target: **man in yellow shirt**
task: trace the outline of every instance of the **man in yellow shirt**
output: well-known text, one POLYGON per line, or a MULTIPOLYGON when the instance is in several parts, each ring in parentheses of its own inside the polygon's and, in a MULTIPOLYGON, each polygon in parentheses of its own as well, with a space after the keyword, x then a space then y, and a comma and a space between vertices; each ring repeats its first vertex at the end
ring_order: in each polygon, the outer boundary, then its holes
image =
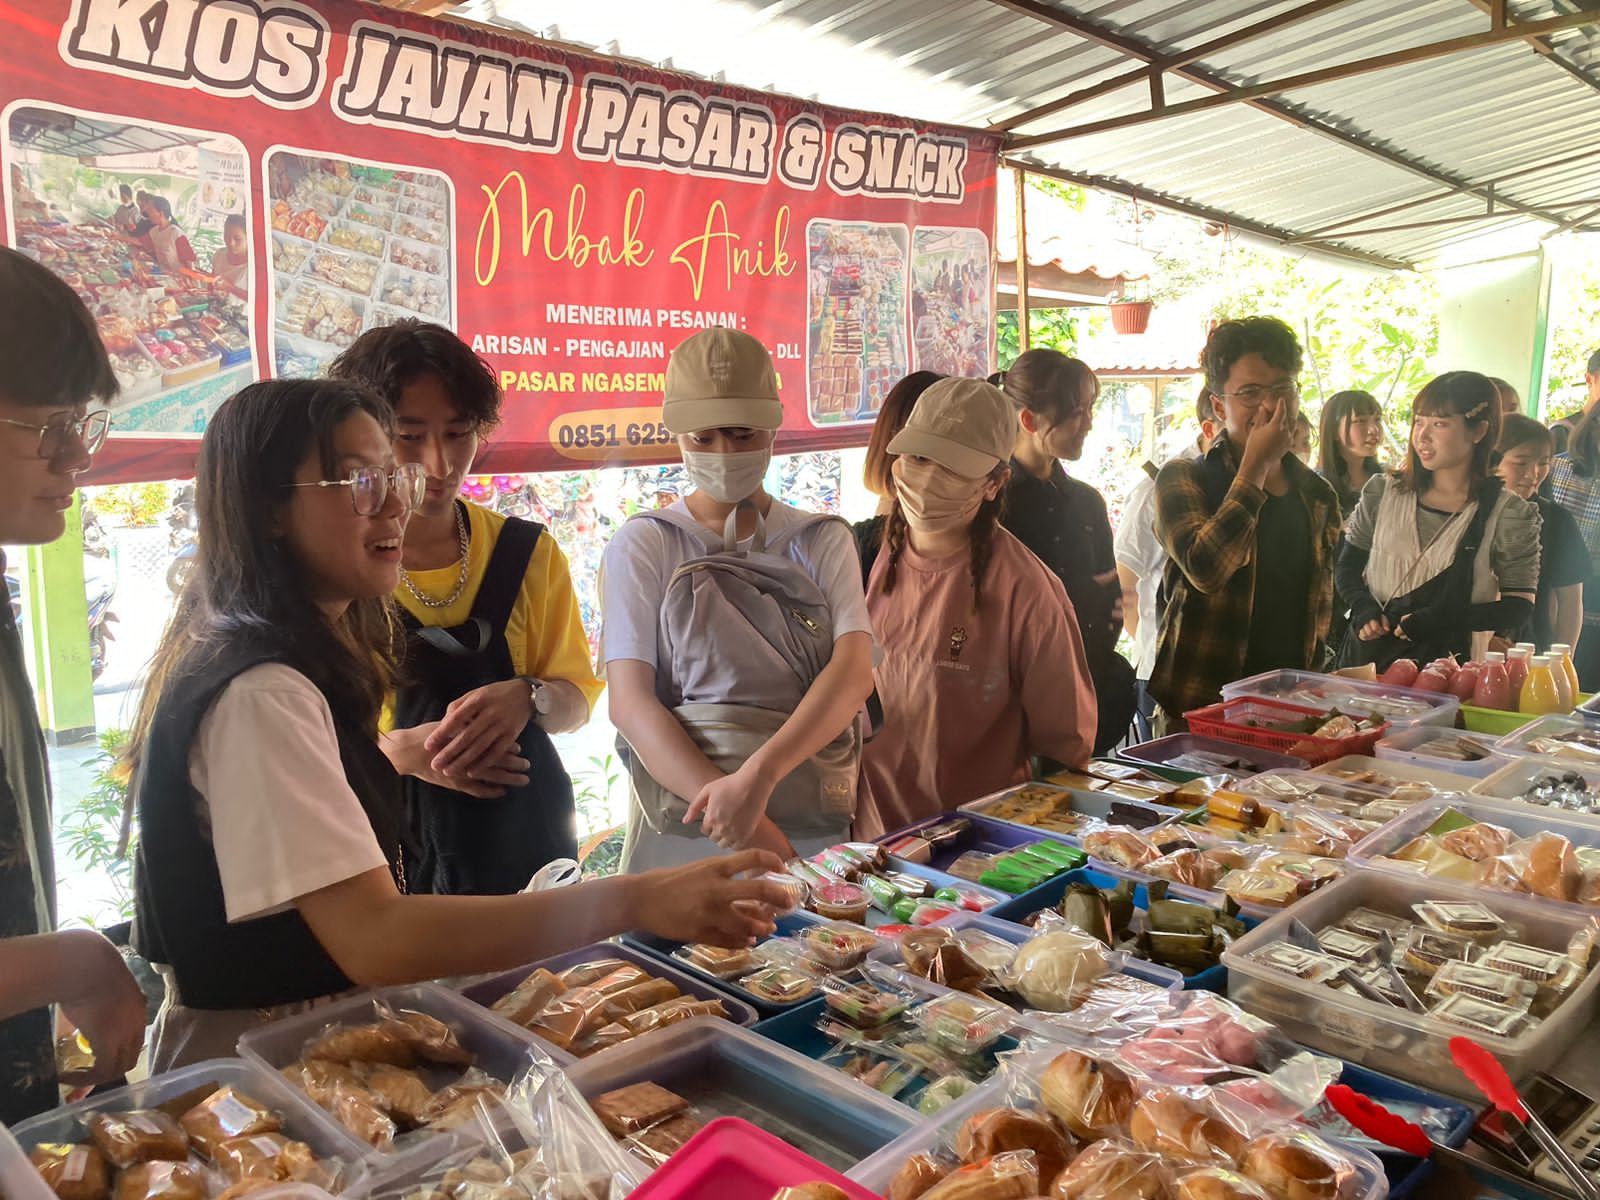
POLYGON ((398 599, 408 632, 407 653, 385 748, 398 767, 421 766, 423 777, 406 776, 407 805, 419 863, 408 873, 412 892, 491 894, 519 891, 542 864, 577 853, 573 790, 549 737, 585 725, 604 686, 594 673, 566 558, 541 525, 500 515, 458 498, 484 434, 499 422, 500 392, 492 370, 447 328, 415 320, 405 320, 364 333, 332 366, 332 376, 364 382, 388 401, 397 416, 394 447, 397 460, 424 465, 428 493, 407 527, 398 599), (514 745, 530 763, 526 785, 492 767, 514 745), (415 727, 440 720, 438 729, 424 738, 415 727))

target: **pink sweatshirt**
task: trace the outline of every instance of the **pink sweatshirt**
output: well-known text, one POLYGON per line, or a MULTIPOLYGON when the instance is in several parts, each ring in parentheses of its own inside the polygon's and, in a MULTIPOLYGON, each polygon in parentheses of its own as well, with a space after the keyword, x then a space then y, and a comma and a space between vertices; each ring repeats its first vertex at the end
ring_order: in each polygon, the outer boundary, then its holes
POLYGON ((1080 768, 1090 759, 1098 714, 1075 613, 1060 581, 1011 533, 998 528, 984 584, 982 609, 974 613, 968 550, 938 561, 923 558, 908 547, 902 552, 894 592, 882 591, 890 556, 886 549, 878 556, 867 590, 868 608, 883 657, 874 674, 885 714, 883 730, 865 748, 855 836, 867 840, 1030 778, 1030 755, 1043 755, 1080 768))

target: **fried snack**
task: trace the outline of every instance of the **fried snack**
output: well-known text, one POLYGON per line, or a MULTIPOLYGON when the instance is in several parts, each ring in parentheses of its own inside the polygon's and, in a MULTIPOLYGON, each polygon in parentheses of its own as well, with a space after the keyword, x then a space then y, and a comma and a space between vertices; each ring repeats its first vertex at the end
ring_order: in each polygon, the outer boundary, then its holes
POLYGON ((304 1059, 283 1069, 283 1075, 293 1084, 302 1088, 315 1103, 325 1108, 331 1105, 336 1094, 343 1089, 365 1090, 364 1085, 353 1069, 343 1064, 321 1059, 304 1059))
POLYGON ((604 1125, 615 1137, 623 1138, 684 1113, 689 1107, 687 1101, 657 1084, 643 1082, 609 1092, 592 1101, 591 1106, 604 1125))
POLYGON ((1026 1150, 1033 1152, 1035 1164, 1041 1179, 1054 1179, 1065 1167, 1072 1156, 1071 1148, 1057 1127, 1047 1118, 1012 1108, 994 1108, 977 1112, 963 1124, 958 1133, 955 1150, 964 1163, 976 1163, 1003 1153, 1026 1150))
MULTIPOLYGON (((250 1178, 231 1185, 218 1196, 217 1200, 238 1200, 252 1193, 282 1186, 280 1181, 261 1178, 250 1178)), ((448 1200, 441 1196, 440 1200, 448 1200)))
POLYGON ((1093 857, 1128 868, 1141 868, 1161 857, 1160 852, 1145 838, 1130 830, 1119 828, 1111 828, 1087 833, 1083 839, 1083 849, 1093 857))
POLYGON ((203 1175, 198 1169, 183 1163, 160 1161, 138 1164, 119 1174, 113 1194, 113 1200, 206 1200, 207 1190, 203 1175))
POLYGON ((541 1013, 553 999, 566 991, 567 987, 558 976, 543 968, 537 968, 510 992, 503 996, 490 1007, 492 1011, 520 1025, 526 1025, 541 1013))
POLYGON ((306 1061, 319 1059, 346 1065, 359 1062, 380 1062, 403 1067, 414 1066, 417 1060, 416 1050, 408 1031, 388 1022, 352 1026, 332 1027, 308 1043, 301 1058, 306 1061))
POLYGON ((1046 1109, 1073 1133, 1088 1139, 1104 1137, 1125 1127, 1131 1115, 1134 1103, 1133 1086, 1127 1075, 1119 1069, 1080 1052, 1068 1050, 1056 1057, 1045 1070, 1040 1082, 1040 1098, 1046 1109))
POLYGON ((281 1129, 281 1118, 264 1105, 232 1087, 221 1088, 182 1116, 180 1124, 195 1145, 208 1157, 214 1158, 222 1143, 236 1138, 276 1132, 281 1129))
POLYGON ((151 1109, 119 1113, 97 1112, 88 1116, 85 1122, 91 1141, 113 1167, 120 1170, 145 1161, 188 1161, 189 1139, 174 1118, 162 1111, 151 1109))
POLYGON ((465 1075, 454 1084, 439 1091, 422 1111, 422 1122, 432 1129, 452 1129, 476 1116, 481 1101, 502 1101, 505 1096, 505 1085, 480 1071, 473 1071, 465 1075))
MULTIPOLYGON (((403 1011, 384 1021, 381 1028, 396 1035, 412 1048, 413 1052, 424 1061, 435 1064, 453 1066, 470 1066, 474 1061, 474 1055, 463 1047, 456 1032, 443 1021, 424 1013, 413 1011, 403 1011)), ((401 1067, 410 1064, 393 1064, 401 1067)))
POLYGON ((1237 1129, 1204 1103, 1193 1100, 1170 1088, 1157 1088, 1150 1091, 1136 1102, 1128 1124, 1131 1140, 1142 1149, 1177 1159, 1206 1162, 1223 1159, 1230 1163, 1236 1162, 1244 1144, 1244 1137, 1237 1129))
POLYGON ((433 1091, 415 1071, 384 1064, 369 1064, 360 1074, 365 1085, 379 1107, 400 1124, 413 1127, 423 1122, 425 1113, 433 1098, 433 1091))
POLYGON ((348 1130, 363 1142, 379 1150, 386 1150, 391 1146, 398 1133, 396 1123, 379 1105, 374 1095, 363 1086, 336 1088, 324 1107, 348 1130))
POLYGON ((951 1168, 929 1154, 917 1154, 908 1159, 901 1167, 890 1183, 886 1193, 886 1200, 920 1200, 931 1189, 951 1174, 951 1168))
POLYGON ((249 1179, 269 1179, 277 1181, 314 1181, 330 1179, 329 1173, 318 1160, 310 1146, 275 1133, 231 1140, 219 1147, 213 1161, 233 1184, 249 1179))
POLYGON ((1167 1170, 1160 1156, 1143 1151, 1117 1139, 1106 1139, 1089 1146, 1055 1181, 1050 1194, 1060 1200, 1167 1200, 1170 1194, 1167 1170))
POLYGON ((659 1005, 681 996, 680 989, 666 979, 648 978, 621 990, 610 994, 601 1008, 607 1022, 618 1020, 620 1017, 659 1005))
POLYGON ((1147 869, 1149 873, 1172 882, 1208 890, 1213 889, 1223 873, 1224 868, 1204 852, 1194 848, 1185 848, 1173 852, 1150 864, 1147 869))
POLYGON ((982 1163, 963 1166, 947 1176, 922 1195, 922 1200, 1020 1200, 1037 1195, 1040 1185, 1039 1175, 1030 1155, 1024 1152, 997 1156, 982 1163))
POLYGON ((590 986, 609 975, 619 968, 630 965, 620 958, 608 958, 574 966, 562 972, 558 978, 568 990, 590 986))
POLYGON ((1231 1169, 1217 1166, 1201 1168, 1183 1175, 1178 1181, 1174 1200, 1272 1200, 1271 1194, 1254 1181, 1231 1169))
POLYGON ((1439 840, 1440 847, 1448 852, 1470 860, 1480 862, 1499 857, 1504 854, 1513 837, 1509 830, 1483 822, 1479 822, 1446 833, 1439 840))
POLYGON ((1566 838, 1552 832, 1541 832, 1514 842, 1507 852, 1507 857, 1526 863, 1520 872, 1523 883, 1534 894, 1557 900, 1570 901, 1576 899, 1582 876, 1572 843, 1566 838))
POLYGON ((570 1048, 573 1044, 605 1024, 605 1005, 608 998, 605 993, 592 986, 577 986, 556 997, 527 1027, 531 1032, 564 1049, 570 1048))
POLYGON ((30 1151, 30 1161, 43 1180, 61 1200, 105 1200, 111 1189, 111 1173, 104 1156, 93 1145, 41 1143, 30 1151))
POLYGON ((618 1020, 602 1027, 590 1037, 569 1047, 575 1055, 584 1057, 656 1029, 701 1016, 727 1017, 727 1012, 720 1001, 698 999, 681 996, 663 1004, 624 1016, 618 1020))
POLYGON ((1299 1132, 1279 1131, 1253 1140, 1244 1149, 1240 1166, 1244 1174, 1284 1200, 1336 1200, 1341 1195, 1350 1172, 1321 1141, 1299 1132))
POLYGON ((926 978, 938 951, 954 939, 951 930, 936 926, 907 929, 898 939, 905 968, 913 974, 926 978))
POLYGON ((663 1162, 683 1147, 702 1127, 701 1123, 693 1117, 686 1114, 680 1114, 649 1127, 629 1139, 629 1145, 637 1148, 656 1161, 663 1162))

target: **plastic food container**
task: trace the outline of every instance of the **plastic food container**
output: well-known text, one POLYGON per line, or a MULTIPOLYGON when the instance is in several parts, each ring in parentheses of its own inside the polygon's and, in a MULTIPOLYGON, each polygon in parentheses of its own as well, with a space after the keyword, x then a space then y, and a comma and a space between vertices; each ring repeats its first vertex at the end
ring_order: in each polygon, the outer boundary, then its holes
POLYGON ((721 1200, 770 1200, 776 1191, 810 1182, 823 1182, 834 1186, 852 1200, 879 1200, 872 1193, 783 1141, 738 1118, 718 1118, 699 1132, 673 1157, 630 1194, 637 1200, 691 1200, 713 1196, 721 1200))
POLYGON ((1239 760, 1248 765, 1225 769, 1236 775, 1252 774, 1274 769, 1303 769, 1308 765, 1305 760, 1294 756, 1181 732, 1127 748, 1116 755, 1119 760, 1162 773, 1194 778, 1208 773, 1179 764, 1172 764, 1172 760, 1190 754, 1218 755, 1239 760))
MULTIPOLYGON (((651 961, 647 962, 642 958, 630 958, 650 971, 655 972, 657 962, 664 962, 672 971, 699 978, 708 993, 715 992, 718 998, 730 996, 750 1007, 759 1019, 785 1011, 816 998, 815 992, 800 1000, 780 1004, 753 994, 742 987, 738 979, 718 980, 712 974, 674 956, 681 943, 672 942, 642 931, 623 934, 622 945, 644 952, 651 961)), ((778 918, 776 937, 795 936, 821 920, 814 914, 801 911, 778 918)), ((747 1025, 755 1022, 741 1020, 736 1023, 747 1025)), ((662 975, 672 979, 677 982, 676 975, 662 975)))
POLYGON ((1182 811, 1183 807, 1128 799, 1115 793, 1075 787, 1059 787, 1045 783, 1035 783, 1003 791, 962 805, 958 811, 968 816, 982 816, 987 820, 1013 825, 1031 831, 1037 836, 1047 836, 1076 845, 1080 838, 1073 832, 1020 819, 1013 819, 997 815, 1007 799, 1020 791, 1027 790, 1060 795, 1067 811, 1082 817, 1105 821, 1122 814, 1137 814, 1145 825, 1154 825, 1182 811))
MULTIPOLYGON (((1072 882, 1084 882, 1103 889, 1114 888, 1122 877, 1090 868, 1081 868, 993 909, 980 922, 955 919, 941 923, 953 929, 963 924, 973 924, 1019 943, 1032 933, 1021 922, 1042 909, 1055 908, 1072 882), (1004 931, 996 927, 1003 924, 1010 927, 1004 931), (1012 931, 1019 931, 1022 937, 1015 936, 1012 931)), ((1175 969, 1131 956, 1123 971, 1141 978, 1164 982, 1169 974, 1178 976, 1178 987, 1187 990, 1209 990, 1225 995, 1227 991, 1227 969, 1220 964, 1186 977, 1175 969)), ((1134 903, 1137 909, 1146 910, 1149 902, 1146 886, 1141 884, 1135 888, 1134 903)), ((1196 902, 1192 896, 1179 894, 1169 885, 1168 899, 1196 902)), ((1259 924, 1259 919, 1241 914, 1241 918, 1250 929, 1259 924)))
MULTIPOLYGON (((560 1065, 579 1061, 572 1053, 489 1011, 491 1005, 510 992, 532 972, 541 967, 555 974, 586 962, 609 958, 615 958, 638 966, 649 974, 672 983, 687 996, 721 1002, 728 1011, 728 1019, 738 1025, 754 1025, 760 1016, 754 1007, 731 994, 727 985, 713 981, 707 973, 692 970, 688 963, 658 955, 626 942, 603 942, 584 947, 535 963, 470 983, 461 989, 461 995, 492 1020, 522 1033, 560 1065)), ((615 1051, 621 1045, 597 1052, 596 1057, 615 1051)))
POLYGON ((1402 728, 1418 722, 1447 727, 1455 726, 1460 700, 1452 695, 1391 686, 1375 682, 1307 671, 1284 669, 1267 672, 1223 686, 1221 693, 1224 700, 1250 697, 1270 699, 1323 711, 1351 708, 1360 713, 1370 712, 1387 719, 1391 726, 1402 728))
POLYGON ((566 1069, 574 1086, 588 1099, 640 1082, 653 1082, 688 1100, 702 1117, 737 1116, 830 1167, 844 1172, 911 1129, 917 1120, 915 1112, 852 1083, 843 1076, 750 1031, 713 1018, 698 1018, 660 1031, 566 1069))
MULTIPOLYGON (((860 1165, 850 1176, 876 1193, 884 1194, 900 1167, 911 1155, 935 1152, 954 1141, 957 1131, 975 1112, 1005 1102, 987 1089, 964 1097, 860 1165)), ((1329 1145, 1346 1155, 1354 1170, 1355 1183, 1347 1200, 1384 1200, 1387 1193, 1387 1180, 1382 1166, 1376 1157, 1360 1149, 1330 1141, 1329 1145)), ((1020 1071, 1036 1080, 1063 1048, 1058 1046, 1030 1056, 1021 1064, 1020 1071)), ((1289 1123, 1275 1121, 1262 1114, 1262 1124, 1264 1129, 1299 1128, 1289 1123)))
POLYGON ((1535 739, 1573 734, 1594 738, 1597 732, 1591 722, 1577 715, 1549 714, 1532 720, 1500 738, 1495 744, 1497 752, 1508 758, 1524 756, 1536 756, 1570 769, 1600 768, 1600 752, 1587 756, 1537 750, 1531 744, 1535 739))
POLYGON ((1387 722, 1369 731, 1342 738, 1324 738, 1263 727, 1300 721, 1306 718, 1322 716, 1327 710, 1289 704, 1258 697, 1241 697, 1186 713, 1185 718, 1194 733, 1302 758, 1309 764, 1319 764, 1345 755, 1368 753, 1389 730, 1387 722))
MULTIPOLYGON (((374 1006, 381 1001, 392 1009, 419 1011, 443 1021, 454 1030, 464 1048, 475 1056, 475 1066, 503 1082, 510 1082, 525 1068, 535 1047, 543 1054, 549 1051, 535 1036, 440 985, 426 983, 366 992, 254 1029, 240 1038, 239 1051, 244 1058, 275 1073, 300 1059, 306 1042, 330 1025, 359 1025, 376 1019, 374 1006)), ((452 1133, 421 1130, 402 1136, 388 1152, 362 1145, 378 1179, 389 1179, 416 1162, 436 1157, 452 1133)))
POLYGON ((914 823, 876 839, 879 844, 889 846, 901 838, 915 835, 922 829, 959 819, 970 822, 972 834, 953 847, 937 847, 928 863, 919 865, 891 854, 894 869, 899 870, 903 863, 913 866, 922 866, 964 886, 971 882, 949 875, 949 867, 964 854, 970 851, 997 855, 1045 840, 1061 843, 1067 840, 1063 835, 991 818, 978 813, 963 811, 958 816, 945 814, 914 823))
MULTIPOLYGON (((356 1200, 370 1191, 369 1149, 273 1072, 253 1062, 237 1059, 218 1059, 198 1063, 38 1115, 14 1127, 17 1164, 0 1126, 0 1181, 7 1196, 17 1200, 36 1195, 42 1200, 54 1200, 54 1194, 28 1163, 26 1153, 41 1142, 84 1142, 88 1136, 83 1122, 90 1114, 157 1107, 194 1092, 196 1104, 217 1087, 232 1086, 283 1114, 283 1135, 308 1144, 319 1159, 341 1162, 345 1181, 340 1195, 356 1200), (13 1192, 11 1185, 15 1176, 23 1185, 13 1192)), ((321 1196, 320 1188, 308 1191, 321 1196)))
MULTIPOLYGON (((1438 881, 1368 870, 1352 873, 1298 902, 1291 910, 1262 924, 1226 950, 1223 958, 1230 971, 1230 1000, 1276 1023, 1290 1038, 1325 1052, 1454 1096, 1472 1097, 1475 1092, 1448 1055, 1448 1039, 1468 1031, 1427 1014, 1417 1014, 1295 978, 1250 959, 1252 952, 1287 941, 1289 921, 1298 920, 1316 932, 1360 906, 1411 918, 1411 905, 1428 900, 1480 903, 1521 927, 1518 941, 1546 949, 1564 951, 1571 937, 1589 924, 1587 915, 1526 899, 1438 881)), ((1501 1062, 1515 1083, 1545 1068, 1568 1050, 1594 1013, 1600 971, 1590 971, 1555 1012, 1530 1031, 1511 1038, 1473 1035, 1501 1062)))
POLYGON ((1565 765, 1548 759, 1524 756, 1513 760, 1472 788, 1469 795, 1509 811, 1556 815, 1565 820, 1600 825, 1600 767, 1586 768, 1565 765), (1560 809, 1521 799, 1540 778, 1565 775, 1569 772, 1582 777, 1591 793, 1595 793, 1596 808, 1592 811, 1560 809))
MULTIPOLYGON (((1440 792, 1456 792, 1471 789, 1473 778, 1426 767, 1414 762, 1391 758, 1385 759, 1364 755, 1352 755, 1342 757, 1314 768, 1312 773, 1329 775, 1367 787, 1389 788, 1410 782, 1427 783, 1440 792)), ((1496 767, 1505 765, 1503 758, 1496 767)))
POLYGON ((1416 725, 1391 734, 1378 742, 1374 754, 1379 760, 1410 763, 1462 779, 1485 778, 1505 765, 1506 759, 1494 750, 1494 739, 1461 731, 1445 730, 1429 725, 1416 725), (1448 738, 1461 739, 1474 743, 1486 751, 1484 758, 1473 761, 1464 761, 1429 753, 1429 745, 1448 738))
POLYGON ((7 1128, 0 1123, 0 1193, 12 1200, 57 1200, 54 1193, 33 1168, 25 1152, 7 1128))
MULTIPOLYGON (((1519 838, 1547 831, 1567 838, 1575 848, 1600 847, 1600 821, 1573 819, 1560 810, 1537 810, 1521 804, 1516 809, 1458 796, 1423 804, 1371 833, 1348 856, 1353 865, 1414 878, 1418 873, 1388 857, 1424 833, 1447 811, 1455 811, 1474 821, 1487 822, 1509 830, 1519 838)), ((1600 907, 1539 896, 1531 896, 1486 886, 1484 890, 1501 895, 1515 895, 1530 902, 1547 904, 1574 913, 1600 917, 1600 907)))

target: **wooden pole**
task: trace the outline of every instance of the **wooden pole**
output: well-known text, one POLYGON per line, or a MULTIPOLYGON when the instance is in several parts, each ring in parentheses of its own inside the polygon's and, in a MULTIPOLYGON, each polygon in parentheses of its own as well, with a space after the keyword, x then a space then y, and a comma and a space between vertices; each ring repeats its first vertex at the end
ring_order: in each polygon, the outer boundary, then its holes
POLYGON ((1027 173, 1021 166, 1014 168, 1016 200, 1016 277, 1018 304, 1019 353, 1030 350, 1030 306, 1029 301, 1026 210, 1025 197, 1027 173))

